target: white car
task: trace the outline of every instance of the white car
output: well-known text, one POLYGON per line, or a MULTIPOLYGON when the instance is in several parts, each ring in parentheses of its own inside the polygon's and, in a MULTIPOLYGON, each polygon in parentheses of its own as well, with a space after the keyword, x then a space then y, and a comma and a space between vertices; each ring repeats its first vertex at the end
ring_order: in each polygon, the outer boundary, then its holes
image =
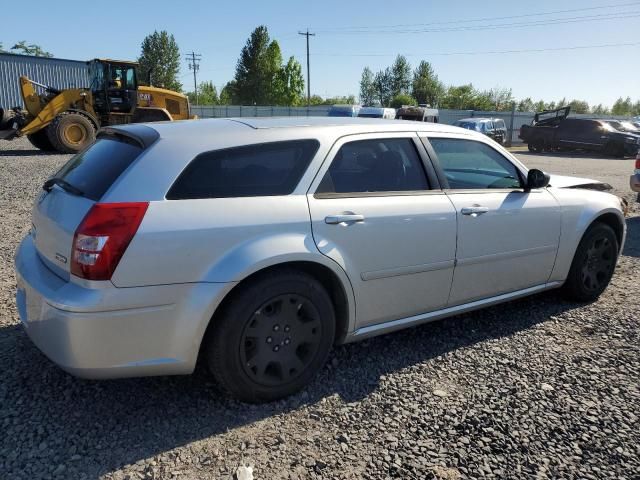
POLYGON ((16 252, 17 306, 28 336, 51 360, 77 376, 96 378, 192 373, 201 352, 218 382, 236 397, 248 401, 269 401, 292 393, 306 385, 324 363, 332 345, 358 340, 559 287, 575 300, 590 301, 598 297, 609 283, 625 238, 625 224, 620 200, 589 180, 549 176, 538 170, 529 170, 508 152, 480 133, 440 124, 345 118, 239 118, 110 127, 99 132, 97 143, 74 157, 45 183, 33 209, 33 227, 16 252))

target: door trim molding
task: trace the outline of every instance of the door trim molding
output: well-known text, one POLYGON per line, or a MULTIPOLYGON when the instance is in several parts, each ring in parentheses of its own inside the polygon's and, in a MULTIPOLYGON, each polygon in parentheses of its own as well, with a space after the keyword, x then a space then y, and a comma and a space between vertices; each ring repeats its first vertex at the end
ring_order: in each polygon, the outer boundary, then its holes
POLYGON ((454 267, 456 261, 451 260, 426 264, 415 265, 379 270, 364 272, 360 275, 362 280, 365 281, 381 279, 390 277, 414 274, 447 269, 454 267))
POLYGON ((457 259, 456 262, 456 266, 462 266, 473 265, 488 262, 492 262, 511 259, 526 256, 541 254, 551 252, 557 250, 557 246, 553 245, 545 245, 547 246, 535 247, 527 249, 504 252, 467 258, 457 259))

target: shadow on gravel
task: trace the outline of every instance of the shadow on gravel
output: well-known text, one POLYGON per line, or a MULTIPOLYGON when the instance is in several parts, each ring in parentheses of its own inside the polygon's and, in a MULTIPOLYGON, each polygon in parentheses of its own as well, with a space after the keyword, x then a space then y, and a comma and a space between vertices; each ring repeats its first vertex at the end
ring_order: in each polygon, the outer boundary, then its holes
POLYGON ((5 432, 0 443, 0 452, 15 452, 16 458, 9 459, 10 472, 27 472, 34 461, 51 465, 65 464, 69 475, 81 472, 91 478, 111 472, 123 466, 217 434, 307 405, 312 412, 317 408, 314 404, 336 393, 347 402, 359 401, 377 389, 382 376, 419 364, 426 364, 451 351, 489 340, 509 336, 532 327, 577 306, 561 299, 557 293, 552 292, 364 341, 335 348, 327 366, 307 390, 288 399, 267 405, 247 405, 225 398, 219 394, 204 367, 200 366, 192 376, 131 379, 108 381, 86 381, 68 375, 53 365, 33 346, 19 325, 0 328, 0 370, 0 421, 5 432))
POLYGON ((634 217, 630 217, 626 219, 627 229, 627 235, 625 243, 622 254, 626 256, 635 257, 640 257, 640 216, 636 216, 634 217))

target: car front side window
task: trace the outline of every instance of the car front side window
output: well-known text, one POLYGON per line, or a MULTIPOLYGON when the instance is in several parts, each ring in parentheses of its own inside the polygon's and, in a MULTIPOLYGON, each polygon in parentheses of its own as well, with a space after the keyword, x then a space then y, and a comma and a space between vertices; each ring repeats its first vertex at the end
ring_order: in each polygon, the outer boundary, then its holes
POLYGON ((472 140, 445 138, 432 138, 429 141, 436 153, 438 162, 448 182, 450 189, 517 189, 522 188, 522 181, 521 176, 514 164, 498 152, 484 143, 472 140))

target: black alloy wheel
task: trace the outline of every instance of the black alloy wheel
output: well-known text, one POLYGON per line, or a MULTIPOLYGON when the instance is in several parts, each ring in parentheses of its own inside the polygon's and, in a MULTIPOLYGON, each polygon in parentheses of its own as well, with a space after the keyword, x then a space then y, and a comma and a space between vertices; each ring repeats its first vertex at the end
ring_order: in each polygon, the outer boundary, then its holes
POLYGON ((599 222, 595 222, 584 235, 578 246, 566 281, 563 287, 566 296, 573 300, 587 302, 596 300, 607 287, 613 275, 618 257, 619 245, 616 234, 609 225, 599 222))
POLYGON ((606 236, 599 236, 591 240, 590 245, 584 253, 582 262, 581 277, 585 291, 594 292, 599 290, 609 282, 616 262, 616 246, 613 245, 606 236))
POLYGON ((322 334, 322 325, 319 312, 310 300, 300 295, 284 294, 270 299, 258 308, 251 316, 244 329, 239 353, 244 370, 256 383, 267 386, 277 386, 297 378, 307 369, 318 351, 322 334))

